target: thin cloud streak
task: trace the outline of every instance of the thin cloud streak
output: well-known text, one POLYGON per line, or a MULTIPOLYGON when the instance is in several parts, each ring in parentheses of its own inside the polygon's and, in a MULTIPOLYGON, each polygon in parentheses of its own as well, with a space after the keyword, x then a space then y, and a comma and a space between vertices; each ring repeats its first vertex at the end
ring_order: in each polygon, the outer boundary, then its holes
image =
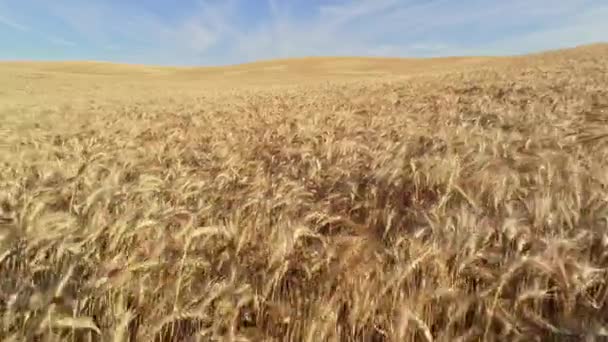
MULTIPOLYGON (((474 54, 515 54, 598 41, 608 38, 608 28, 604 18, 608 17, 607 5, 598 0, 514 0, 506 1, 464 0, 457 2, 450 0, 297 0, 291 1, 265 0, 261 15, 251 13, 250 0, 193 0, 181 3, 184 8, 173 17, 146 9, 146 5, 129 2, 116 2, 57 0, 52 3, 40 0, 30 0, 64 26, 62 32, 49 32, 48 41, 61 46, 85 46, 93 57, 97 53, 124 62, 191 65, 232 64, 262 59, 309 56, 351 55, 372 56, 424 57, 474 54)), ((27 22, 32 28, 5 17, 0 17, 0 24, 18 30, 39 31, 35 22, 27 22)))
POLYGON ((206 6, 195 9, 191 15, 177 22, 170 22, 160 16, 128 4, 115 7, 100 3, 88 2, 74 3, 60 0, 47 8, 51 13, 85 41, 88 45, 104 47, 104 51, 111 45, 113 51, 126 52, 125 59, 139 58, 147 55, 148 62, 166 64, 171 64, 183 62, 196 64, 203 60, 207 51, 219 42, 222 36, 230 32, 230 28, 226 26, 225 12, 229 6, 229 1, 215 7, 206 6), (110 25, 110 23, 120 23, 120 25, 110 25))
POLYGON ((3 16, 0 16, 0 25, 3 25, 19 31, 26 32, 30 31, 30 27, 27 26, 16 22, 7 18, 3 16))
POLYGON ((49 39, 47 40, 53 44, 68 47, 72 47, 77 45, 76 43, 59 37, 50 36, 46 38, 49 39))
POLYGON ((55 45, 66 46, 76 46, 76 43, 52 34, 50 35, 38 30, 34 30, 31 26, 24 25, 14 20, 9 19, 4 16, 0 16, 0 24, 21 32, 28 33, 38 36, 55 45))
POLYGON ((285 41, 267 41, 268 30, 262 30, 245 35, 240 52, 255 58, 273 58, 273 45, 288 46, 283 56, 312 55, 377 55, 384 53, 388 55, 422 57, 470 54, 522 53, 536 51, 540 45, 545 49, 563 46, 560 35, 551 32, 571 32, 569 43, 588 42, 608 38, 608 31, 601 16, 589 16, 583 21, 571 20, 573 13, 580 13, 582 9, 587 8, 586 13, 598 12, 599 2, 575 0, 571 1, 537 0, 516 0, 498 3, 476 0, 465 0, 456 5, 453 1, 441 0, 427 2, 387 0, 379 1, 361 0, 335 5, 319 7, 319 15, 311 20, 290 25, 282 36, 285 41), (453 37, 452 30, 463 30, 468 27, 468 36, 453 37), (528 43, 517 45, 521 37, 528 43), (395 37, 401 37, 401 41, 396 41, 395 37), (492 37, 487 33, 482 31, 492 32, 492 37))

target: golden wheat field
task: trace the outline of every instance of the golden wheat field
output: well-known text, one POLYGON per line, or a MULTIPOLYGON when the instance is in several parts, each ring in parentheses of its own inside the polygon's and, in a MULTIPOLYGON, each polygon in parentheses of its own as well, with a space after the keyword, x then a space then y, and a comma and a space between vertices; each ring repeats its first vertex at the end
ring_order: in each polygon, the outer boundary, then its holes
POLYGON ((0 339, 4 341, 599 341, 608 339, 608 45, 599 44, 524 56, 505 58, 388 59, 324 58, 281 60, 218 68, 174 68, 86 62, 0 62, 0 339))

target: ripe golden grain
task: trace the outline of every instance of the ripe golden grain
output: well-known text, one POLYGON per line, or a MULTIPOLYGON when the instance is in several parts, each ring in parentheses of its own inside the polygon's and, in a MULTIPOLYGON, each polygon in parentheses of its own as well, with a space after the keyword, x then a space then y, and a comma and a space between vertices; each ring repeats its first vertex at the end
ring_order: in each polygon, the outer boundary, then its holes
POLYGON ((421 60, 311 59, 265 62, 227 68, 162 68, 84 63, 0 63, 0 120, 0 340, 79 341, 402 341, 545 340, 606 338, 608 329, 608 130, 608 45, 596 45, 521 57, 421 60))

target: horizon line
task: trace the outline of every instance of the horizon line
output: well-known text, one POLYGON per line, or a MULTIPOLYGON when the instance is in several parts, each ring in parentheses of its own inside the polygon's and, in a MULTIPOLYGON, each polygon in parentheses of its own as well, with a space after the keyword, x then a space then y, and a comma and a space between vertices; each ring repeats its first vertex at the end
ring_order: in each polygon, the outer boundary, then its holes
POLYGON ((235 67, 256 64, 283 62, 312 59, 363 59, 386 60, 429 60, 452 59, 487 58, 497 59, 532 56, 536 55, 577 49, 602 45, 608 45, 608 41, 598 41, 598 42, 574 45, 573 46, 538 50, 532 52, 495 55, 490 54, 484 55, 457 55, 441 56, 419 57, 395 56, 367 56, 363 55, 359 56, 353 55, 317 55, 299 56, 276 58, 252 60, 247 62, 226 64, 204 65, 166 65, 156 64, 134 63, 116 61, 100 60, 68 60, 52 59, 48 60, 42 59, 24 59, 18 60, 0 59, 0 64, 18 64, 43 63, 47 64, 74 63, 107 64, 119 66, 142 67, 169 69, 215 68, 235 67))

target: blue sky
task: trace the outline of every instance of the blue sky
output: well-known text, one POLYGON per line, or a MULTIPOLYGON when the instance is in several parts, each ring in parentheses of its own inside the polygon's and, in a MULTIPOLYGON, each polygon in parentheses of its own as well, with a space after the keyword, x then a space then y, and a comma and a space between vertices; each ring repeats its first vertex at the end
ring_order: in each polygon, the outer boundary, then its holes
POLYGON ((604 41, 608 41, 608 0, 263 0, 0 0, 0 60, 96 60, 145 64, 176 65, 225 65, 263 59, 291 57, 340 55, 418 57, 457 55, 483 55, 516 54, 604 41))

